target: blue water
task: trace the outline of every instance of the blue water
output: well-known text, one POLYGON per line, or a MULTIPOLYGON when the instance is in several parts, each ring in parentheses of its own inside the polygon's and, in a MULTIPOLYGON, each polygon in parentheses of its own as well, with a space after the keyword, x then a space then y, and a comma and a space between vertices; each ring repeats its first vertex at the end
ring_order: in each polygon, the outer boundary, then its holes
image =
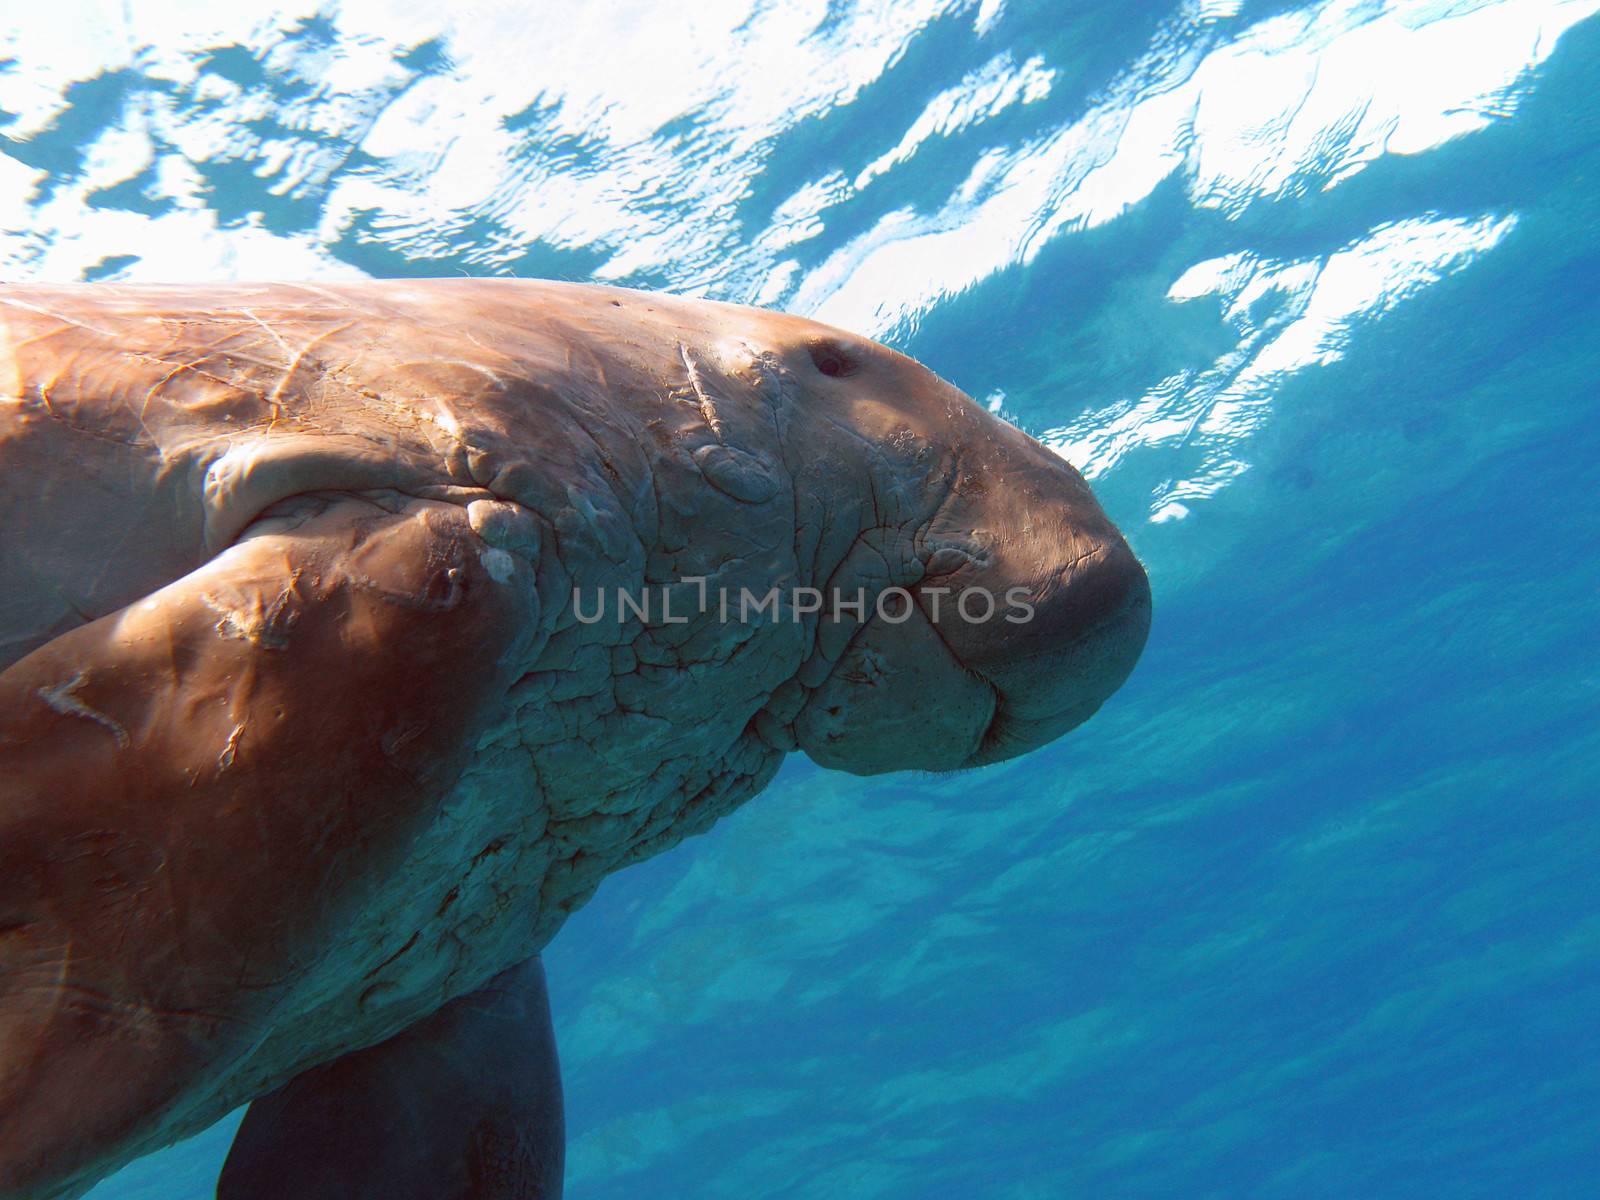
MULTIPOLYGON (((365 1, 287 16, 153 4, 9 15, 0 40, 0 275, 46 279, 493 273, 589 278, 783 306, 872 332, 925 361, 1080 464, 1150 569, 1158 613, 1148 652, 1128 686, 1087 727, 1028 759, 957 777, 856 780, 792 762, 769 792, 698 840, 611 879, 546 952, 570 1106, 569 1194, 576 1198, 1549 1197, 1600 1195, 1600 506, 1600 20, 1600 0, 1125 3, 907 1, 680 6, 472 6, 464 17, 365 1)), ((232 1121, 107 1180, 95 1200, 208 1197, 232 1121)))

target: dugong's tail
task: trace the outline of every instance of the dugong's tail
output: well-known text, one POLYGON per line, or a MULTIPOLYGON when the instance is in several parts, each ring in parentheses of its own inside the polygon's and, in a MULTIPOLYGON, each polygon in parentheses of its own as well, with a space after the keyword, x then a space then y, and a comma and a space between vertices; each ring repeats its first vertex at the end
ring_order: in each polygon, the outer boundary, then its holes
POLYGON ((562 1193, 564 1130, 561 1084, 542 964, 537 957, 504 972, 479 991, 460 998, 394 1038, 309 1071, 251 1105, 223 1169, 216 1194, 219 1200, 556 1200, 562 1193))

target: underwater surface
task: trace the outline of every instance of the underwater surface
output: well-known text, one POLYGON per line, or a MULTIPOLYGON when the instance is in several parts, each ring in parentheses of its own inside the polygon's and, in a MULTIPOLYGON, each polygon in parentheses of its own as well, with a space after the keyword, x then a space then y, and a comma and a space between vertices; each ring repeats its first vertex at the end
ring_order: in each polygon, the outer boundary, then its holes
MULTIPOLYGON (((970 0, 422 5, 353 0, 262 15, 255 4, 9 4, 0 23, 0 277, 47 280, 506 274, 598 280, 787 308, 870 333, 916 356, 1081 466, 1151 572, 1157 622, 1135 676, 1090 724, 1040 754, 972 774, 851 779, 793 760, 770 791, 699 839, 611 879, 546 952, 569 1101, 568 1194, 578 1200, 637 1198, 1593 1197, 1600 1166, 1600 63, 1600 0, 1190 0, 1184 3, 970 0)), ((209 1196, 237 1116, 102 1183, 94 1200, 197 1200, 209 1196)))

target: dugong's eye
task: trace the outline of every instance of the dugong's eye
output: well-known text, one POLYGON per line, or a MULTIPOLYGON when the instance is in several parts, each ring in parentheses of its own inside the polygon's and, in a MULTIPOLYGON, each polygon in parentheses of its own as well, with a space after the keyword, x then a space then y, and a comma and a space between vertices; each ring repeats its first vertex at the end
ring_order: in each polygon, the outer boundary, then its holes
POLYGON ((858 368, 858 364, 843 348, 832 342, 814 341, 808 344, 808 351, 815 367, 822 374, 829 377, 843 377, 853 374, 858 368))

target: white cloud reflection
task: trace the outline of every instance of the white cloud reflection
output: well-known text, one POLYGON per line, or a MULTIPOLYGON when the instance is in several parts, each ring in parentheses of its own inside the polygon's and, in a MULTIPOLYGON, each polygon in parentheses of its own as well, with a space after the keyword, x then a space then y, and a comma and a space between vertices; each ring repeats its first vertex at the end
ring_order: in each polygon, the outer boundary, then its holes
POLYGON ((1063 233, 1105 224, 1149 196, 1164 179, 1182 171, 1193 204, 1237 216, 1253 203, 1339 185, 1385 154, 1417 154, 1509 114, 1518 80, 1550 54, 1562 32, 1600 9, 1600 0, 1435 3, 1335 0, 1261 22, 1204 54, 1173 46, 1199 46, 1198 31, 1224 10, 1196 3, 1085 114, 1022 145, 978 158, 966 182, 936 212, 893 212, 807 275, 791 300, 794 307, 835 323, 884 335, 914 324, 923 312, 1010 264, 1029 261, 1045 243, 1063 233))
POLYGON ((1384 313, 1497 244, 1516 225, 1514 217, 1475 220, 1424 218, 1390 224, 1325 258, 1281 263, 1243 252, 1196 264, 1173 284, 1168 297, 1179 302, 1210 295, 1224 301, 1224 314, 1239 336, 1238 348, 1218 358, 1209 369, 1171 376, 1130 407, 1092 412, 1042 437, 1092 478, 1106 474, 1134 446, 1198 445, 1203 455, 1199 471, 1161 486, 1153 501, 1151 520, 1161 522, 1187 517, 1192 503, 1215 492, 1247 468, 1239 450, 1267 417, 1274 388, 1295 372, 1342 358, 1355 322, 1384 313))

